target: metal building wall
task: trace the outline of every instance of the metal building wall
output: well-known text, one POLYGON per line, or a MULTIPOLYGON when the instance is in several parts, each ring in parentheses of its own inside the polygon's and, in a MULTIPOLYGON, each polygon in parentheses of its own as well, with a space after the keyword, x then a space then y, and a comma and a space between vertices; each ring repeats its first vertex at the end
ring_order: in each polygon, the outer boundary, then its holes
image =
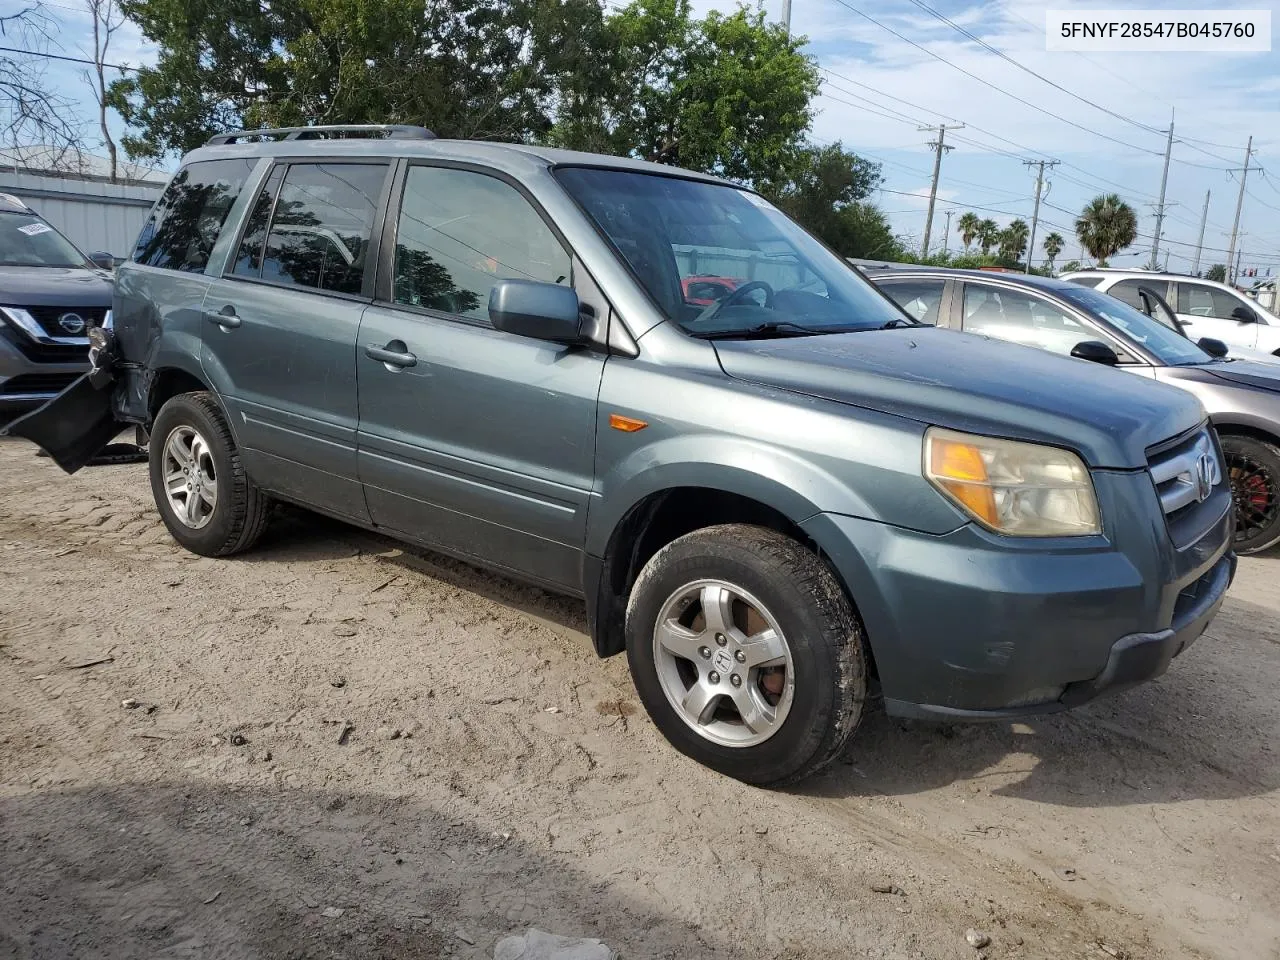
POLYGON ((128 256, 151 206, 162 191, 164 183, 141 186, 43 176, 0 169, 0 191, 18 196, 85 252, 106 251, 121 257, 128 256))

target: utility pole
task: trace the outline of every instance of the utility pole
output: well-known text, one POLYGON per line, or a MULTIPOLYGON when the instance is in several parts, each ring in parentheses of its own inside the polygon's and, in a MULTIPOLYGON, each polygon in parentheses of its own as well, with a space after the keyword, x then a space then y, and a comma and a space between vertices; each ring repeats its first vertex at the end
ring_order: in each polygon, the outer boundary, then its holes
POLYGON ((1165 144, 1165 172, 1160 175, 1160 201, 1156 206, 1156 237, 1151 243, 1151 270, 1160 269, 1160 235, 1165 226, 1165 187, 1169 186, 1169 160, 1174 152, 1174 111, 1169 110, 1169 140, 1165 144))
POLYGON ((1232 278, 1234 276, 1238 278, 1242 256, 1242 250, 1236 252, 1235 259, 1235 271, 1228 274, 1227 281, 1229 285, 1234 286, 1235 284, 1232 278))
POLYGON ((1051 169, 1060 162, 1056 160, 1025 160, 1023 164, 1029 167, 1034 166, 1038 167, 1036 182, 1035 201, 1030 233, 1029 247, 1026 256, 1024 273, 1030 274, 1031 262, 1034 251, 1038 220, 1038 215, 1041 199, 1045 167, 1047 166, 1051 169))
POLYGON ((1241 172, 1240 186, 1229 246, 1226 266, 1227 270, 1227 275, 1226 279, 1229 285, 1232 281, 1232 267, 1236 251, 1236 245, 1242 209, 1250 158, 1252 153, 1252 137, 1250 137, 1246 149, 1245 164, 1241 172))
POLYGON ((791 25, 791 0, 783 0, 782 9, 782 19, 785 31, 789 39, 791 33, 790 29, 791 25))
POLYGON ((1196 252, 1191 270, 1192 275, 1198 275, 1208 211, 1210 199, 1211 191, 1206 191, 1206 196, 1202 213, 1202 218, 1200 226, 1196 252))
MULTIPOLYGON (((964 124, 949 126, 941 124, 936 128, 938 136, 936 141, 931 141, 928 145, 935 149, 935 160, 927 216, 922 245, 922 257, 927 257, 930 241, 932 223, 940 174, 941 161, 944 152, 953 149, 945 144, 945 132, 949 129, 955 130, 964 128, 964 124)), ((934 127, 919 127, 920 131, 933 132, 934 127)))
POLYGON ((944 214, 946 218, 946 231, 944 235, 943 255, 949 254, 949 239, 951 227, 951 221, 954 211, 952 210, 947 210, 944 214))

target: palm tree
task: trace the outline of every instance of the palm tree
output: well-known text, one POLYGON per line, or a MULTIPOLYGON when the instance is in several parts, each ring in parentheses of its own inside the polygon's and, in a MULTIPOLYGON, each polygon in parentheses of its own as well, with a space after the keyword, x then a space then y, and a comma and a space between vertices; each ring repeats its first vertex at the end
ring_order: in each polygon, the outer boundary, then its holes
POLYGON ((996 222, 990 219, 982 219, 976 229, 975 237, 984 255, 989 255, 991 248, 998 243, 1000 230, 996 222))
POLYGON ((1076 234, 1081 244, 1100 267, 1105 266, 1108 258, 1133 244, 1137 233, 1137 219, 1134 210, 1115 193, 1097 196, 1085 206, 1075 223, 1076 234))
POLYGON ((1004 230, 1000 232, 998 243, 1001 257, 1012 262, 1017 262, 1027 248, 1029 232, 1028 224, 1023 219, 1015 219, 1009 223, 1004 230))
POLYGON ((1052 270, 1054 261, 1064 248, 1065 244, 1064 238, 1058 232, 1051 232, 1044 238, 1043 245, 1043 249, 1047 257, 1047 264, 1050 270, 1052 270))
POLYGON ((979 226, 981 222, 979 217, 971 210, 961 215, 958 220, 958 231, 967 254, 974 239, 977 235, 979 226))

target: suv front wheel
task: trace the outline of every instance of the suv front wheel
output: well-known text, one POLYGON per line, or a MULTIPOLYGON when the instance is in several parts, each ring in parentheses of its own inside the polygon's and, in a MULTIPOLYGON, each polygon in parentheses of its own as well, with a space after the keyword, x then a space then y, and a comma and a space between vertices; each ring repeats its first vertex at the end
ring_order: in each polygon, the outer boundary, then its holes
POLYGON ((1225 458, 1236 510, 1235 551, 1242 555, 1257 553, 1280 542, 1280 447, 1248 436, 1228 435, 1221 437, 1221 447, 1225 458))
POLYGON ((626 625, 628 659, 637 691, 654 723, 677 749, 708 767, 751 784, 777 786, 805 778, 834 759, 859 722, 867 689, 862 628, 856 614, 832 572, 817 555, 796 541, 770 529, 743 525, 723 525, 697 530, 661 548, 642 570, 629 597, 626 625))
POLYGON ((164 523, 175 540, 193 553, 211 557, 230 555, 250 548, 266 527, 271 501, 246 476, 229 427, 217 403, 208 392, 195 392, 174 396, 163 405, 152 426, 149 455, 150 480, 155 501, 164 523))

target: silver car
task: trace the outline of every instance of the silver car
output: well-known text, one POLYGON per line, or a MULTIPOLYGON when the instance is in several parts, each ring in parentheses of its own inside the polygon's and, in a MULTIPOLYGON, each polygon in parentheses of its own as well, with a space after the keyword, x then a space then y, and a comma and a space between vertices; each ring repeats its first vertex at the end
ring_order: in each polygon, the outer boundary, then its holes
POLYGON ((1171 307, 1156 293, 1143 290, 1151 316, 1114 297, 1084 285, 1048 278, 1003 273, 925 268, 886 269, 864 268, 872 280, 911 315, 922 322, 1037 347, 1051 352, 1114 366, 1119 370, 1182 387, 1201 399, 1221 439, 1236 505, 1235 550, 1241 554, 1256 553, 1280 542, 1280 365, 1228 358, 1224 344, 1207 338, 1197 344, 1181 333, 1171 307))

